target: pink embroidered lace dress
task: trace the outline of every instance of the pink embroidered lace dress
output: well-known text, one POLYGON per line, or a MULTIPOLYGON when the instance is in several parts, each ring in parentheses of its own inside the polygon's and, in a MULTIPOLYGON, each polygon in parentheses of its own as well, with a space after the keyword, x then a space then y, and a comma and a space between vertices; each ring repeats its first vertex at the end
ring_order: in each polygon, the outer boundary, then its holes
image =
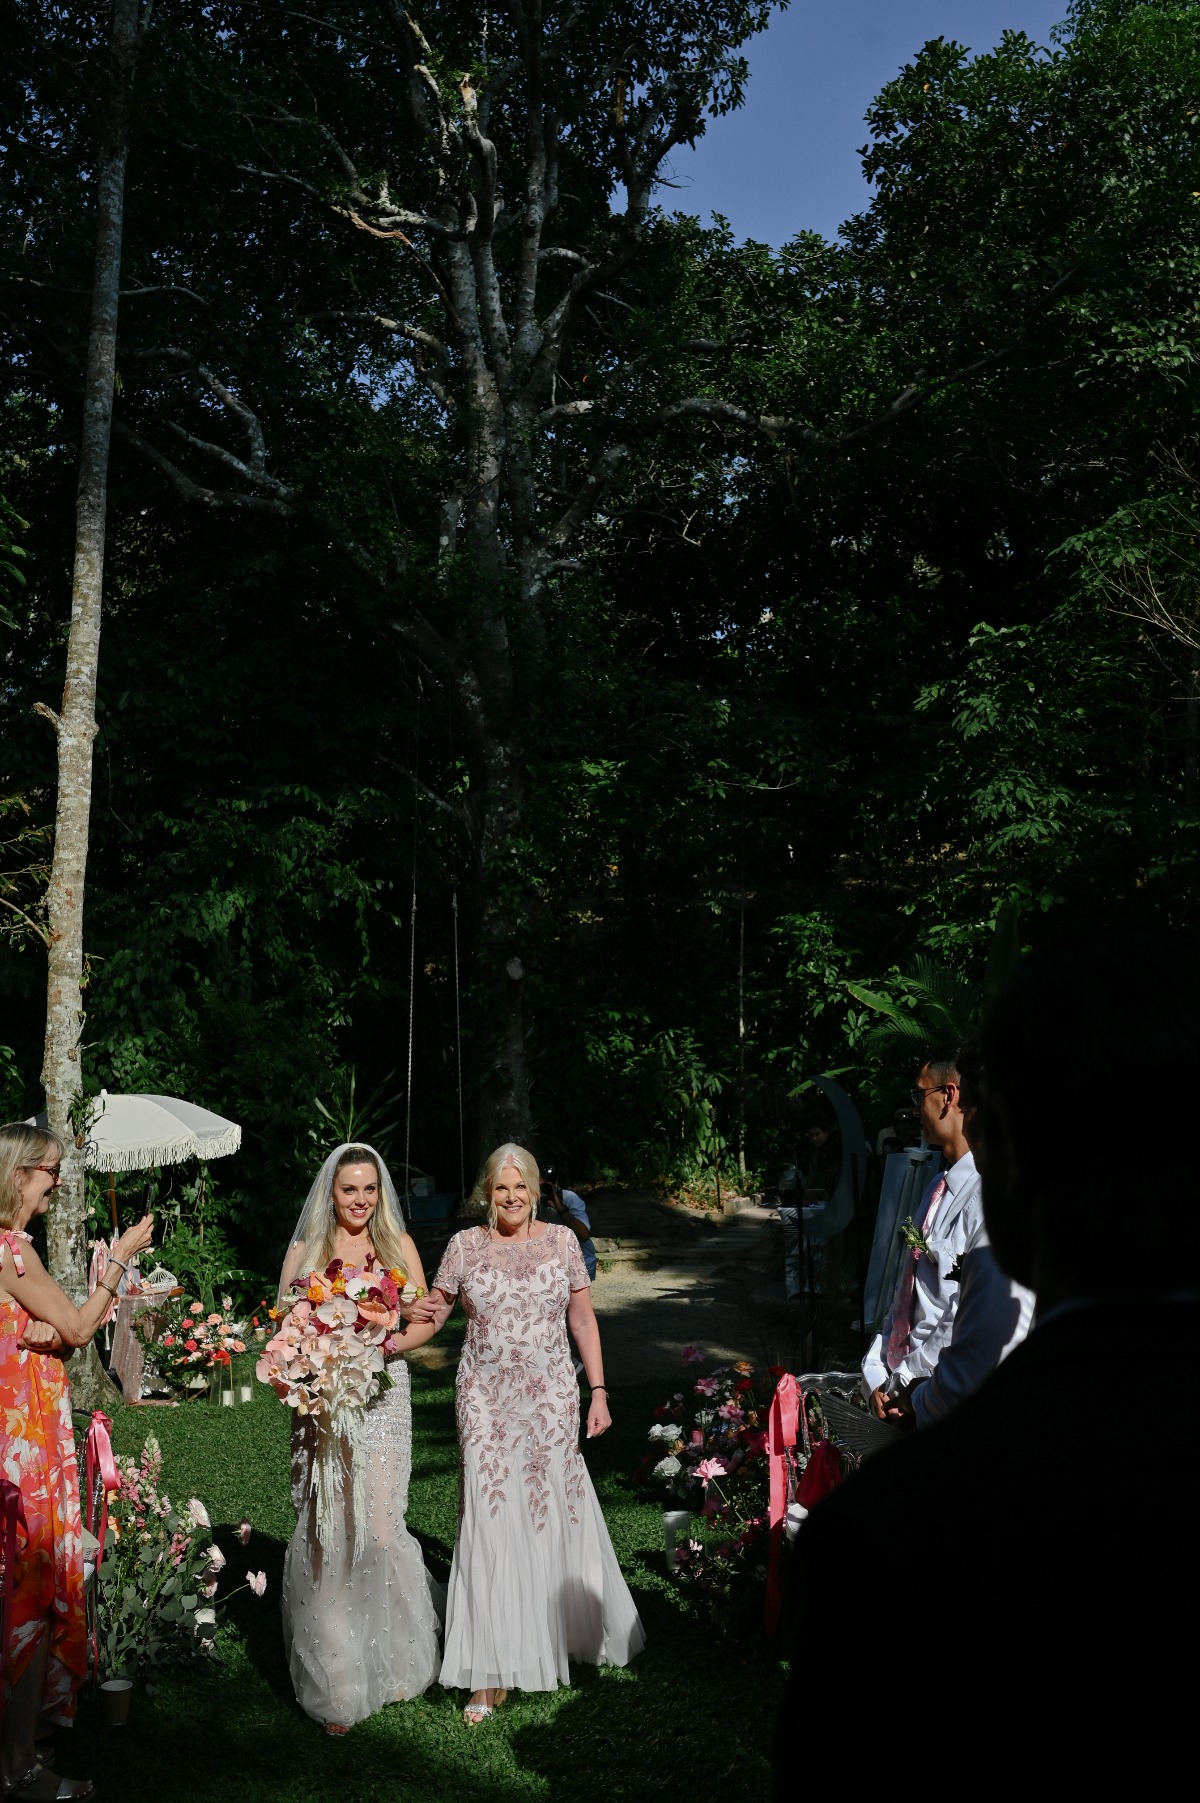
POLYGON ((568 1660, 624 1666, 644 1646, 644 1631, 619 1567, 579 1445, 579 1394, 565 1326, 569 1295, 589 1282, 576 1236, 564 1227, 549 1225, 537 1238, 502 1240, 480 1226, 452 1238, 434 1281, 437 1289, 462 1298, 468 1329, 457 1378, 456 1407, 460 1446, 459 1521, 449 1588, 441 1684, 473 1691, 494 1686, 549 1691, 569 1681, 568 1660))

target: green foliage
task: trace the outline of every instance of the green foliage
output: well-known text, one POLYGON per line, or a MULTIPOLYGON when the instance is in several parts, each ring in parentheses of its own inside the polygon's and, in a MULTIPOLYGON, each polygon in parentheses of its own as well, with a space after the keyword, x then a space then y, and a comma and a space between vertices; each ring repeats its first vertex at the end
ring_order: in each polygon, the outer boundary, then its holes
POLYGON ((174 1274, 187 1291, 201 1300, 207 1312, 217 1307, 221 1292, 230 1291, 239 1300, 238 1307, 247 1306, 245 1299, 263 1289, 262 1274, 244 1267, 226 1232, 216 1222, 209 1222, 202 1231, 190 1222, 178 1222, 165 1236, 156 1253, 157 1260, 174 1274))
POLYGON ((403 1088, 396 1088, 396 1071, 389 1071, 360 1103, 357 1096, 357 1071, 354 1066, 340 1075, 340 1082, 327 1098, 313 1097, 312 1116, 305 1130, 308 1144, 304 1149, 306 1160, 323 1159, 334 1144, 366 1142, 380 1152, 388 1166, 399 1171, 403 1161, 392 1149, 401 1124, 404 1096, 403 1088))
POLYGON ((846 984, 849 993, 867 1008, 884 1017, 884 1024, 852 1032, 851 1045, 861 1042, 870 1050, 892 1050, 896 1040, 908 1041, 910 1051, 957 1043, 978 1028, 983 989, 923 956, 917 956, 909 968, 892 972, 890 993, 881 995, 853 982, 846 984))
POLYGON ((27 557, 27 552, 16 540, 15 532, 28 530, 28 522, 19 515, 4 495, 0 493, 0 623, 14 629, 17 621, 3 602, 11 595, 13 583, 25 588, 27 580, 19 562, 27 557))
POLYGON ((213 1553, 206 1511, 174 1507, 165 1491, 160 1490, 163 1462, 159 1443, 151 1437, 137 1458, 118 1457, 120 1488, 109 1502, 109 1526, 104 1556, 96 1572, 94 1597, 100 1678, 133 1677, 169 1664, 214 1657, 217 1616, 216 1599, 205 1594, 213 1553))
POLYGON ((14 1051, 11 1047, 0 1045, 0 1116, 5 1122, 18 1117, 23 1099, 23 1086, 14 1051))
MULTIPOLYGON (((164 418, 209 437, 215 410, 188 361, 214 362, 264 422, 271 474, 304 499, 306 524, 279 524, 267 510, 189 511, 125 436, 117 441, 89 886, 88 1068, 98 1087, 178 1091, 244 1123, 218 1229, 174 1228, 189 1280, 211 1295, 240 1261, 269 1268, 328 1134, 394 1132, 408 1016, 407 903, 415 850, 419 893, 412 1154, 425 1169, 458 1169, 457 1057, 478 1064, 499 960, 482 938, 472 825, 489 801, 465 717, 432 676, 394 657, 397 622, 426 618, 474 656, 502 618, 514 652, 523 810, 488 842, 485 861, 525 967, 537 1150, 580 1175, 689 1176, 728 1158, 744 1103, 753 1164, 794 1145, 814 1070, 834 1070, 887 1115, 916 1043, 970 1019, 1017 946, 1111 920, 1196 920, 1198 706, 1192 647, 1119 596, 1147 578, 1185 626, 1196 591, 1194 356, 1200 337, 1200 18, 1194 5, 1095 0, 1045 52, 1015 33, 984 57, 938 39, 901 70, 870 113, 873 202, 834 245, 803 232, 779 254, 683 216, 651 215, 643 251, 594 302, 563 354, 560 397, 604 402, 546 441, 536 505, 555 511, 618 427, 627 453, 599 516, 533 611, 510 606, 519 547, 509 527, 502 575, 438 563, 439 508, 461 447, 389 332, 323 316, 338 308, 430 326, 437 307, 420 259, 330 214, 346 183, 320 134, 249 103, 284 103, 350 134, 369 181, 423 194, 426 154, 402 129, 369 9, 344 4, 304 18, 237 6, 156 22, 131 173, 128 284, 155 290, 123 306, 121 424, 165 446, 164 418), (645 430, 661 408, 692 395, 810 424, 771 443, 695 418, 645 430), (460 897, 463 1045, 457 1041, 451 885, 460 897)), ((48 832, 53 778, 50 737, 30 706, 56 693, 75 468, 75 374, 50 351, 78 341, 86 307, 89 33, 80 21, 14 3, 14 61, 2 75, 18 176, 5 197, 7 336, 4 492, 23 519, 28 585, 6 595, 4 793, 22 797, 22 828, 48 832)), ((612 116, 678 62, 680 120, 690 128, 741 98, 741 47, 764 9, 730 5, 703 19, 676 6, 575 14, 553 77, 564 93, 562 248, 589 252, 611 232, 612 116)), ((32 1085, 45 1013, 33 933, 0 946, 5 1041, 32 1085)), ((431 14, 444 92, 483 61, 478 12, 444 5, 431 14)), ((5 861, 23 872, 12 898, 34 921, 45 838, 5 861)), ((521 137, 515 86, 492 120, 505 157, 521 137)), ((195 479, 224 483, 228 466, 196 454, 195 479)), ((513 280, 515 234, 500 234, 500 281, 513 280)), ((493 67, 510 26, 488 18, 493 67)), ((222 449, 246 449, 228 419, 222 449)))

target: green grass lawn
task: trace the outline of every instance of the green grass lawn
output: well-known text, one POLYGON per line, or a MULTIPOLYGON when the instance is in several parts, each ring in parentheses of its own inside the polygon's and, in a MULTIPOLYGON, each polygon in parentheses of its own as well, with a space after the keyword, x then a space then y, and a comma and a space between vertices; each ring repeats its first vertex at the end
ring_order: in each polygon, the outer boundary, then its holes
MULTIPOLYGON (((660 1386, 613 1395, 614 1428, 586 1454, 616 1549, 647 1629, 648 1648, 625 1670, 574 1667, 572 1686, 549 1694, 520 1693, 476 1730, 461 1724, 462 1697, 434 1686, 420 1699, 390 1707, 339 1741, 327 1736, 295 1705, 284 1655, 279 1610, 282 1559, 295 1520, 288 1497, 288 1413, 262 1385, 250 1405, 229 1410, 193 1402, 182 1407, 122 1409, 113 1425, 116 1450, 133 1453, 154 1432, 164 1450, 164 1486, 177 1503, 197 1494, 208 1505, 233 1580, 249 1569, 266 1568, 270 1588, 260 1601, 244 1591, 230 1606, 218 1665, 162 1672, 150 1693, 137 1689, 128 1728, 105 1729, 96 1702, 85 1690, 75 1731, 61 1737, 60 1762, 65 1772, 95 1777, 98 1797, 189 1803, 319 1803, 488 1803, 501 1799, 604 1799, 686 1794, 690 1799, 755 1803, 769 1794, 769 1744, 783 1686, 779 1665, 751 1640, 720 1633, 686 1606, 664 1578, 659 1510, 636 1500, 626 1475, 640 1455, 660 1386), (252 1542, 243 1551, 232 1529, 246 1515, 255 1524, 252 1542)), ((438 1576, 448 1572, 455 1524, 457 1469, 452 1380, 414 1367, 414 1467, 408 1518, 438 1576)))

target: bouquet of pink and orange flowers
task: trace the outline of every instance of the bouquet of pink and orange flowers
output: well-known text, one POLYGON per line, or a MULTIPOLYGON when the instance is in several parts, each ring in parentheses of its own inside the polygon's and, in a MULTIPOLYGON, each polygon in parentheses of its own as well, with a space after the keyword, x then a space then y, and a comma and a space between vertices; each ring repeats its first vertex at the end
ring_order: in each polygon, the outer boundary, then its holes
POLYGON ((408 1275, 402 1270, 352 1273, 336 1258, 322 1271, 311 1271, 292 1286, 297 1300, 290 1306, 255 1366, 258 1379, 270 1384, 282 1401, 300 1415, 325 1416, 331 1426, 363 1410, 376 1393, 391 1386, 385 1367, 385 1352, 394 1349, 389 1339, 398 1325, 398 1303, 408 1275))

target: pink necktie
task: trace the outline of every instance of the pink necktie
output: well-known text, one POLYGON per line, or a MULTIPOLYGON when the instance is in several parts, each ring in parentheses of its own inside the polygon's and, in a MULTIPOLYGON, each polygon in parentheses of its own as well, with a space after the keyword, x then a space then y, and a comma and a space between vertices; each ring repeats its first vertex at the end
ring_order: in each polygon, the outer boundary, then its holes
MULTIPOLYGON (((893 1303, 891 1328, 886 1349, 886 1360, 890 1370, 895 1371, 907 1355, 910 1345, 914 1288, 919 1249, 912 1246, 902 1266, 893 1303)), ((943 1175, 935 1184, 920 1225, 922 1234, 932 1221, 947 1189, 947 1182, 943 1175)))

